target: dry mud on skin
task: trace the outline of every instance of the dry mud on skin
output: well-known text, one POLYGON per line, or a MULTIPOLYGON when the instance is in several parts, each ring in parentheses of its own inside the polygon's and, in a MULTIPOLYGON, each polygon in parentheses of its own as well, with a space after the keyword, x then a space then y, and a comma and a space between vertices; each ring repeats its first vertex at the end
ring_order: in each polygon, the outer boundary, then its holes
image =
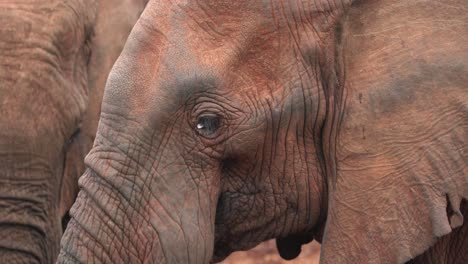
POLYGON ((283 260, 279 255, 276 248, 274 240, 270 240, 259 245, 253 249, 248 251, 236 252, 232 254, 225 260, 220 264, 252 264, 265 263, 278 264, 282 263, 286 264, 319 264, 320 245, 318 243, 314 242, 302 246, 302 250, 300 255, 296 259, 289 261, 283 260))

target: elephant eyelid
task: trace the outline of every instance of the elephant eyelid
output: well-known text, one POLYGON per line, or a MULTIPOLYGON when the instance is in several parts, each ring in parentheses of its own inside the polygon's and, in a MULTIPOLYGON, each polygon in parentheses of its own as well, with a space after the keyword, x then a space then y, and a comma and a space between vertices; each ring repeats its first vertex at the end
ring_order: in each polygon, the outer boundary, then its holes
POLYGON ((78 129, 74 131, 74 133, 70 136, 65 145, 66 149, 69 147, 80 134, 81 133, 81 129, 79 127, 78 129))

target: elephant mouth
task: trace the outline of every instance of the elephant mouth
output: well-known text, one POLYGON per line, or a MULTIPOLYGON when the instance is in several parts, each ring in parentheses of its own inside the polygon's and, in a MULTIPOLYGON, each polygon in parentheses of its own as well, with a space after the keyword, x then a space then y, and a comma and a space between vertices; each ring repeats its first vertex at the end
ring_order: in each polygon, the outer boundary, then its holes
POLYGON ((215 244, 213 256, 211 262, 212 263, 216 263, 220 262, 226 258, 229 254, 233 252, 234 250, 231 249, 227 243, 219 242, 215 242, 215 244))
POLYGON ((232 252, 228 244, 221 240, 221 238, 220 234, 224 233, 224 226, 221 221, 222 217, 222 213, 224 209, 225 200, 225 196, 222 192, 218 197, 216 212, 215 225, 215 237, 214 250, 212 259, 211 263, 216 263, 221 261, 224 259, 232 252))
POLYGON ((216 240, 218 241, 215 241, 214 250, 212 258, 211 263, 217 263, 222 261, 227 258, 230 254, 236 251, 240 251, 247 250, 251 249, 258 245, 260 242, 238 243, 231 243, 235 241, 220 240, 216 240))
POLYGON ((260 241, 240 242, 237 236, 232 233, 232 226, 226 221, 226 217, 230 217, 225 215, 226 209, 225 207, 230 208, 227 204, 228 194, 221 193, 218 198, 216 213, 215 224, 215 236, 213 256, 211 262, 211 263, 215 263, 220 262, 226 258, 232 253, 236 251, 246 250, 250 249, 254 247, 260 243, 260 241))
POLYGON ((220 262, 229 256, 233 252, 237 250, 232 247, 230 241, 232 240, 229 235, 228 228, 226 225, 224 213, 225 211, 226 201, 227 197, 225 193, 220 193, 218 197, 216 212, 215 225, 215 234, 214 249, 213 256, 211 262, 214 263, 220 262))

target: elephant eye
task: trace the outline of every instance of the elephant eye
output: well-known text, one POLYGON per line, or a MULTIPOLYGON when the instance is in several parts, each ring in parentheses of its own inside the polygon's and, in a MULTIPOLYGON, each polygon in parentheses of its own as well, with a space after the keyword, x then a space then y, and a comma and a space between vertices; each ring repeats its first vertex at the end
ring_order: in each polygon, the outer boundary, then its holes
POLYGON ((79 136, 81 132, 81 130, 79 127, 70 137, 65 143, 65 149, 68 149, 79 136))
POLYGON ((198 118, 196 128, 198 132, 199 133, 204 136, 209 137, 213 137, 219 128, 221 124, 221 120, 220 117, 214 114, 207 114, 199 117, 198 118))

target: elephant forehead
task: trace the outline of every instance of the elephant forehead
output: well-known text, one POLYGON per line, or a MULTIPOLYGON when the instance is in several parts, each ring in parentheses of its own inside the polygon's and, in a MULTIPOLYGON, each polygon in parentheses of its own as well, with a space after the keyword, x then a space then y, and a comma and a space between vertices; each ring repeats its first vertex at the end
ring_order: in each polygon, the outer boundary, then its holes
MULTIPOLYGON (((2 27, 2 31, 11 33, 18 32, 25 34, 26 38, 28 33, 33 33, 38 31, 42 33, 53 33, 58 30, 65 28, 69 30, 68 26, 72 23, 77 26, 81 25, 85 27, 92 27, 97 9, 97 0, 59 1, 55 0, 47 1, 30 1, 22 1, 18 3, 17 1, 2 1, 0 4, 0 21, 5 24, 18 27, 2 27)), ((3 35, 1 39, 7 39, 3 35)), ((78 28, 75 31, 82 29, 78 28)), ((22 40, 27 40, 27 38, 22 40)))
POLYGON ((312 80, 317 77, 317 59, 324 50, 323 44, 327 34, 327 25, 334 22, 332 13, 339 10, 339 6, 325 6, 321 1, 316 4, 303 1, 298 4, 257 1, 205 1, 201 2, 183 1, 150 1, 133 31, 120 58, 115 65, 108 80, 105 97, 104 112, 114 112, 131 111, 130 115, 135 117, 148 116, 157 109, 159 113, 172 113, 191 95, 203 91, 214 91, 218 93, 251 94, 260 98, 283 98, 291 93, 284 93, 285 88, 291 90, 301 87, 305 89, 319 85, 312 80), (163 111, 161 107, 172 107, 163 111))
POLYGON ((13 121, 18 132, 22 128, 35 127, 42 135, 54 130, 60 131, 71 124, 76 125, 78 117, 84 111, 86 95, 83 89, 86 78, 84 66, 84 53, 82 49, 86 34, 91 30, 95 10, 93 6, 95 1, 78 1, 0 1, 0 23, 4 26, 0 27, 0 93, 0 108, 2 124, 10 128, 13 121), (59 130, 50 124, 60 126, 59 130), (63 120, 67 120, 67 124, 63 125, 63 120))
POLYGON ((14 71, 23 72, 30 68, 34 68, 36 66, 31 64, 32 61, 44 63, 49 65, 57 70, 70 71, 71 65, 64 65, 75 59, 70 57, 76 57, 76 53, 81 52, 84 41, 92 35, 92 31, 96 9, 96 0, 84 0, 82 1, 22 1, 20 4, 13 1, 2 1, 0 4, 0 22, 3 26, 0 29, 0 56, 8 72, 14 71))
MULTIPOLYGON (((312 66, 320 49, 322 34, 314 28, 323 29, 323 18, 332 15, 319 13, 325 11, 312 8, 302 10, 297 6, 281 6, 272 2, 265 9, 266 4, 259 2, 238 4, 237 8, 230 9, 231 5, 220 1, 214 8, 209 2, 200 5, 188 4, 173 6, 168 3, 152 2, 142 15, 130 38, 124 60, 136 66, 129 71, 134 72, 133 76, 139 75, 152 81, 145 86, 153 85, 156 78, 168 87, 176 87, 172 83, 187 83, 195 79, 215 79, 233 83, 235 78, 235 89, 273 87, 272 83, 285 80, 282 85, 305 74, 304 68, 312 66), (300 11, 312 16, 318 20, 309 20, 296 12, 300 11), (159 16, 165 12, 167 16, 159 16)), ((128 72, 128 67, 123 67, 128 72)))

